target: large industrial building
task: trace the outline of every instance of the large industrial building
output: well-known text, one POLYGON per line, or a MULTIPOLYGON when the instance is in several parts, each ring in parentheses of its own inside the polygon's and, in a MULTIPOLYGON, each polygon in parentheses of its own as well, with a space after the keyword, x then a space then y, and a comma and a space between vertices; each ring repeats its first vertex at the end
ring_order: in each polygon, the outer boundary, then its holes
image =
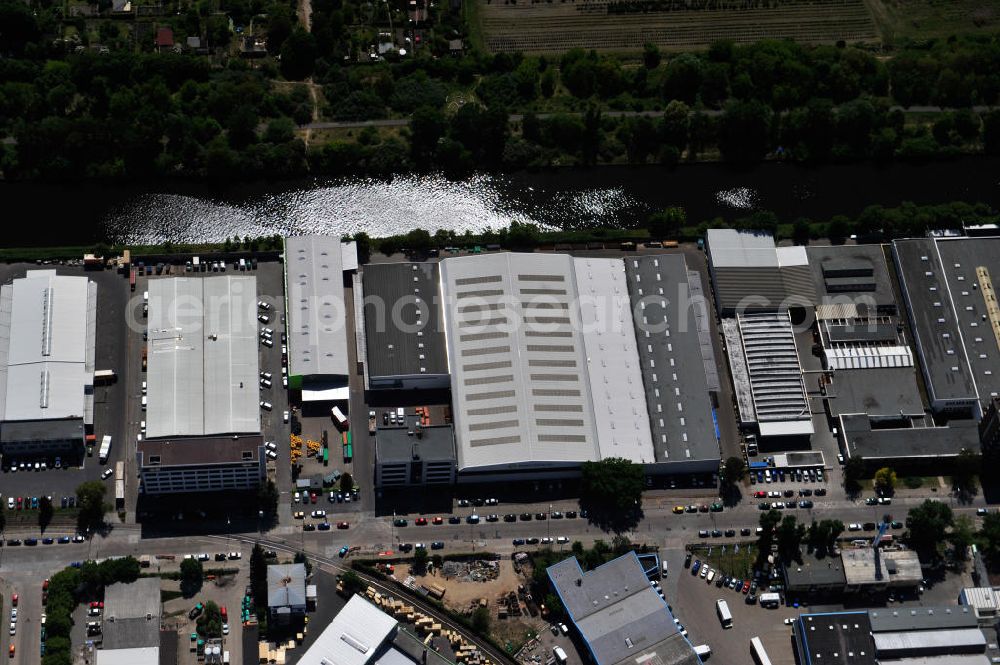
POLYGON ((448 361, 445 345, 440 299, 439 263, 425 262, 376 264, 365 266, 362 276, 364 311, 364 334, 359 336, 364 340, 366 388, 372 390, 448 389, 450 383, 448 361))
POLYGON ((451 476, 458 482, 574 477, 585 462, 618 456, 643 465, 649 474, 712 473, 718 469, 719 446, 713 399, 720 387, 709 324, 712 307, 705 302, 700 275, 688 269, 682 254, 666 254, 632 259, 577 257, 561 254, 500 253, 477 256, 449 257, 438 263, 405 263, 365 266, 362 277, 366 387, 383 401, 391 394, 406 401, 407 389, 441 389, 440 400, 452 402, 444 427, 379 426, 376 436, 376 484, 380 486, 424 484, 451 476))
POLYGON ((254 276, 231 276, 152 279, 148 285, 147 437, 137 443, 136 456, 143 494, 256 489, 263 481, 265 467, 259 401, 259 368, 257 342, 257 294, 254 276))
POLYGON ((34 457, 82 453, 86 435, 93 424, 93 384, 95 357, 97 285, 84 277, 58 275, 55 270, 34 270, 0 288, 0 450, 6 456, 30 455, 34 457))
POLYGON ((566 255, 515 254, 502 253, 485 256, 450 258, 440 264, 460 480, 499 479, 514 473, 544 477, 577 474, 582 463, 608 456, 624 457, 645 465, 656 462, 647 421, 644 392, 632 325, 622 317, 630 310, 622 260, 576 259, 566 255), (581 325, 581 294, 609 308, 592 328, 581 325))
POLYGON ((712 397, 720 391, 717 367, 709 326, 712 304, 705 299, 700 274, 688 269, 682 253, 628 258, 625 262, 629 293, 639 309, 631 318, 635 332, 652 439, 657 462, 670 463, 671 470, 710 473, 718 469, 719 443, 712 397))
POLYGON ((575 628, 579 633, 595 665, 655 662, 661 665, 698 665, 700 661, 692 646, 680 632, 664 599, 654 590, 635 553, 631 552, 585 573, 576 558, 571 557, 549 567, 547 574, 575 628))
POLYGON ((761 232, 740 231, 731 229, 709 229, 706 234, 706 245, 719 315, 728 316, 738 313, 762 311, 771 312, 796 307, 811 307, 817 301, 805 246, 776 247, 772 235, 761 232))
POLYGON ((346 402, 348 398, 347 380, 350 373, 346 319, 347 309, 344 287, 344 271, 358 267, 353 245, 342 243, 339 238, 313 235, 285 238, 285 282, 289 388, 302 391, 302 401, 307 402, 346 402))
MULTIPOLYGON (((983 381, 984 388, 990 385, 991 364, 997 357, 997 338, 987 316, 986 293, 982 293, 977 275, 978 262, 973 255, 964 260, 958 257, 962 249, 975 253, 971 246, 982 244, 1000 251, 1000 239, 957 240, 944 242, 933 238, 896 240, 892 246, 899 276, 900 286, 909 316, 931 408, 936 412, 952 415, 980 417, 982 410, 980 399, 989 399, 990 392, 980 395, 976 382, 983 381), (969 342, 975 350, 980 368, 978 372, 973 371, 968 355, 969 342), (945 263, 939 248, 950 243, 951 262, 945 263)), ((993 261, 987 256, 982 256, 982 262, 987 265, 993 261)), ((985 283, 990 283, 987 271, 985 283)))
POLYGON ((153 279, 148 282, 148 381, 147 434, 149 438, 216 435, 260 432, 259 373, 257 342, 257 295, 255 277, 235 276, 153 279))
POLYGON ((800 615, 793 624, 793 640, 799 663, 806 665, 872 665, 891 663, 895 665, 987 665, 1000 659, 994 631, 980 628, 973 608, 966 606, 922 607, 885 608, 800 615))

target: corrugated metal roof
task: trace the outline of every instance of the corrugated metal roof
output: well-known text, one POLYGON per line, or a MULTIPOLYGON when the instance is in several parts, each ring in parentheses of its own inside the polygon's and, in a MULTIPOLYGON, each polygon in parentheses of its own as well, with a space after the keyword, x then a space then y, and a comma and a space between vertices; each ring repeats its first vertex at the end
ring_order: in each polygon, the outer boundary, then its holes
POLYGON ((756 314, 738 315, 738 320, 744 353, 747 363, 756 416, 762 428, 767 424, 774 435, 785 434, 811 434, 813 430, 809 405, 803 381, 790 319, 787 312, 769 314, 756 314))
POLYGON ((576 276, 571 256, 500 253, 444 259, 440 265, 447 345, 453 398, 459 469, 496 467, 507 471, 510 464, 540 462, 573 464, 600 458, 582 336, 574 322, 579 321, 576 276))
POLYGON ((778 267, 780 263, 772 235, 761 232, 741 231, 733 229, 708 229, 706 233, 706 243, 710 250, 711 262, 715 268, 730 267, 778 267))
POLYGON ((648 421, 646 397, 632 318, 631 304, 624 263, 619 259, 584 258, 573 260, 580 298, 581 322, 587 359, 587 371, 594 402, 594 417, 601 457, 622 457, 638 463, 652 463, 657 462, 648 421))
POLYGON ((299 665, 364 665, 381 653, 380 648, 395 632, 398 622, 380 610, 360 595, 354 595, 309 648, 298 661, 299 665))
POLYGON ((922 651, 933 651, 934 655, 967 648, 986 648, 986 639, 982 631, 977 628, 966 628, 954 630, 930 630, 874 633, 873 637, 879 658, 889 658, 907 656, 919 656, 922 651))
POLYGON ((96 324, 96 286, 85 277, 59 275, 53 270, 28 271, 25 278, 18 279, 0 288, 0 362, 0 377, 3 419, 8 421, 87 417, 86 391, 93 381, 94 331, 96 324))
POLYGON ((285 248, 289 374, 295 376, 347 377, 348 371, 348 342, 345 320, 346 308, 343 284, 343 249, 340 239, 326 236, 299 236, 285 239, 285 248))
POLYGON ((150 438, 260 432, 256 303, 256 282, 253 276, 227 276, 196 278, 174 278, 154 279, 149 281, 147 433, 150 438))

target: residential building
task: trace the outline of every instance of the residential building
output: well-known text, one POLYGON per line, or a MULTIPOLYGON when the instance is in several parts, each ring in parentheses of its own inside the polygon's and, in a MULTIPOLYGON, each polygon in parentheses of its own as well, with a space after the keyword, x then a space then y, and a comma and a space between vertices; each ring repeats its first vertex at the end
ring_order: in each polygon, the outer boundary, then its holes
POLYGON ((96 331, 97 284, 84 277, 58 275, 56 270, 29 270, 26 275, 0 287, 0 452, 6 457, 82 454, 86 435, 93 426, 93 386, 96 331))

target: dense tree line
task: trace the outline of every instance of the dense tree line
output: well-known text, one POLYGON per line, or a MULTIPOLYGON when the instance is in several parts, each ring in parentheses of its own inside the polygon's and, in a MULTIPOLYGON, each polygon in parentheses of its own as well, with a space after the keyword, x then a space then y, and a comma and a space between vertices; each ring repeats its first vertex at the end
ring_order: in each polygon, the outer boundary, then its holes
POLYGON ((850 46, 804 46, 788 41, 765 41, 746 46, 721 41, 698 53, 666 54, 647 44, 639 61, 575 49, 555 58, 473 52, 450 58, 446 40, 467 35, 459 12, 439 7, 423 48, 405 59, 392 52, 371 63, 357 63, 357 56, 378 39, 378 25, 390 13, 404 19, 407 5, 399 0, 381 7, 357 0, 314 0, 312 32, 299 28, 289 0, 236 0, 181 6, 167 20, 180 35, 222 33, 256 19, 267 24, 269 56, 253 68, 240 59, 134 52, 120 33, 106 35, 117 48, 106 54, 70 48, 65 39, 51 39, 72 21, 44 0, 0 0, 0 152, 0 169, 5 179, 144 178, 168 175, 233 179, 321 174, 381 174, 438 168, 459 178, 477 169, 514 169, 616 163, 673 165, 682 160, 715 159, 748 164, 767 158, 809 162, 935 158, 973 152, 1000 154, 1000 113, 974 111, 971 106, 995 106, 1000 100, 1000 41, 990 37, 964 37, 906 45, 887 55, 850 46), (306 149, 296 127, 311 121, 314 114, 341 121, 408 117, 412 125, 398 132, 357 131, 306 149), (952 109, 921 123, 900 110, 913 105, 940 105, 952 109), (279 76, 292 81, 311 77, 322 92, 317 110, 306 85, 274 87, 279 76), (617 111, 644 113, 621 117, 617 111))

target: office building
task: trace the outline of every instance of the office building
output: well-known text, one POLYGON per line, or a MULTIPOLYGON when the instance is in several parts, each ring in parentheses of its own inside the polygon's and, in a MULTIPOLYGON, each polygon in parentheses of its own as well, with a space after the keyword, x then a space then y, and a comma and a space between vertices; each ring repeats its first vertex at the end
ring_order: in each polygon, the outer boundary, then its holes
POLYGON ((146 495, 225 491, 245 491, 258 489, 265 482, 266 464, 262 435, 255 434, 208 437, 187 437, 148 439, 138 442, 136 456, 142 494, 146 495))
POLYGON ((96 333, 97 284, 84 277, 58 275, 55 270, 29 270, 25 276, 0 287, 0 451, 5 457, 82 454, 86 435, 93 426, 93 386, 96 333))
POLYGON ((410 415, 402 426, 392 427, 380 427, 375 436, 376 459, 375 464, 375 485, 382 488, 404 486, 454 484, 456 477, 456 458, 454 432, 451 425, 421 426, 419 417, 410 415))

